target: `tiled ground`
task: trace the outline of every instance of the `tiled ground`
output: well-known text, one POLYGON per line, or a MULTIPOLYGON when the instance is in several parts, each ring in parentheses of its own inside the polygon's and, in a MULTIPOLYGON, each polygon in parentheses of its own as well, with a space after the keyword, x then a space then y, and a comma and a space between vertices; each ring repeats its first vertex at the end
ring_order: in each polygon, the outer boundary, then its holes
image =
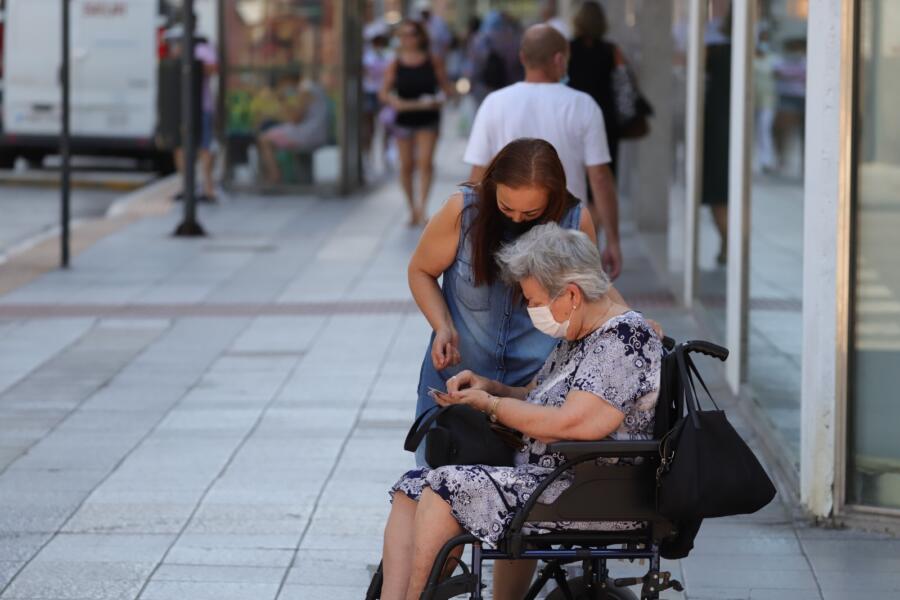
MULTIPOLYGON (((204 207, 201 218, 213 237, 198 241, 170 238, 177 215, 146 219, 104 239, 76 259, 73 271, 53 273, 0 298, 0 597, 4 600, 205 600, 331 600, 360 599, 380 550, 380 535, 388 508, 386 489, 412 460, 400 447, 414 404, 413 392, 428 333, 424 320, 409 307, 404 265, 418 235, 405 227, 404 207, 395 185, 349 199, 240 197, 223 206, 204 207)), ((900 542, 859 533, 813 529, 792 519, 789 508, 777 503, 755 516, 706 523, 691 558, 670 566, 688 592, 667 597, 699 599, 844 599, 900 597, 900 542)), ((677 338, 704 336, 692 317, 670 305, 629 225, 625 224, 627 269, 618 284, 627 297, 647 300, 646 309, 677 338)), ((444 197, 465 174, 458 166, 459 146, 445 141, 436 198, 444 197)), ((708 367, 715 389, 725 395, 721 379, 708 367)), ((628 565, 615 565, 614 574, 628 572, 628 565)))

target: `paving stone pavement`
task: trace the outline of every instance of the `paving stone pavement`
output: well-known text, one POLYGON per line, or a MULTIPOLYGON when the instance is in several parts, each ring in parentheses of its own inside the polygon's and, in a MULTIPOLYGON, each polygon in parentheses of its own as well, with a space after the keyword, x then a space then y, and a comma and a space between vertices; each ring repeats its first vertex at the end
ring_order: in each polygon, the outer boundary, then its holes
MULTIPOLYGON (((71 272, 54 272, 0 297, 0 599, 5 600, 275 600, 359 600, 380 554, 381 534, 388 508, 386 489, 413 461, 400 444, 413 412, 415 385, 428 334, 427 324, 409 303, 405 266, 419 233, 405 226, 405 209, 397 185, 389 184, 348 199, 242 196, 220 206, 202 207, 201 218, 212 237, 192 240, 171 238, 178 214, 147 218, 103 239, 78 257, 71 272)), ((778 501, 755 516, 706 522, 691 558, 668 565, 688 590, 666 598, 800 600, 900 597, 900 541, 863 533, 812 528, 796 516, 794 508, 778 501)), ((677 337, 701 337, 705 331, 691 315, 674 306, 653 271, 640 240, 628 222, 624 223, 626 270, 617 285, 677 337)), ((458 140, 442 141, 435 205, 464 177, 458 140)), ((713 385, 726 404, 730 402, 716 368, 708 366, 713 385)), ((615 575, 636 572, 637 565, 613 565, 615 575)), ((732 414, 740 430, 752 435, 737 413, 732 414)))

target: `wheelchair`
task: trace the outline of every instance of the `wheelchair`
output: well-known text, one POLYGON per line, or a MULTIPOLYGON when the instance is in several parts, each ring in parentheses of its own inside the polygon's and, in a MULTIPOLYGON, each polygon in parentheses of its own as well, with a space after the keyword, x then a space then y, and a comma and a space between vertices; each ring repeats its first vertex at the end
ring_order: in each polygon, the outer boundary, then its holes
MULTIPOLYGON (((676 353, 701 353, 724 361, 728 355, 727 349, 705 341, 693 341, 677 344, 670 338, 665 338, 659 395, 655 412, 654 439, 634 441, 556 442, 549 449, 566 457, 566 461, 541 482, 526 504, 518 511, 496 549, 483 548, 481 542, 471 534, 463 534, 448 541, 437 554, 420 600, 442 600, 466 595, 472 600, 483 599, 483 565, 484 561, 537 559, 541 562, 538 572, 523 600, 535 600, 552 580, 555 586, 545 597, 549 600, 638 600, 628 587, 639 586, 640 600, 658 600, 662 592, 669 589, 683 590, 682 584, 661 568, 661 554, 671 558, 687 556, 700 522, 672 522, 657 511, 657 473, 665 459, 660 455, 661 439, 684 413, 684 388, 676 364, 676 353), (638 522, 637 529, 613 531, 575 529, 538 533, 527 524, 555 521, 598 524, 606 522, 638 522), (611 560, 645 560, 649 570, 641 577, 613 578, 608 567, 611 560), (537 501, 551 483, 563 476, 572 478, 572 484, 550 505, 537 501), (471 568, 453 555, 465 545, 471 545, 471 568), (629 459, 616 465, 598 464, 600 458, 629 459), (569 565, 581 566, 581 573, 569 576, 569 565), (450 566, 462 568, 459 575, 447 574, 450 566)), ((366 600, 379 600, 383 574, 380 564, 367 591, 366 600)))

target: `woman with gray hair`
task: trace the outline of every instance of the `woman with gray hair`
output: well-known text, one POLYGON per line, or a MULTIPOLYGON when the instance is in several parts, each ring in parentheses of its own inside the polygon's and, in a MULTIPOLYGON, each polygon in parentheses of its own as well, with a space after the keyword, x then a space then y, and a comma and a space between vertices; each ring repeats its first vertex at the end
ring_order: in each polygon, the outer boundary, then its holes
MULTIPOLYGON (((548 444, 558 440, 651 439, 662 357, 661 340, 642 316, 609 298, 609 280, 603 272, 601 253, 586 234, 550 223, 537 226, 499 251, 496 258, 505 280, 519 284, 535 328, 560 340, 532 382, 524 387, 512 387, 465 370, 447 380, 448 394, 436 398, 440 404, 466 404, 486 413, 492 420, 523 433, 524 443, 511 468, 480 465, 452 465, 433 469, 419 468, 407 472, 390 490, 393 504, 385 531, 383 600, 419 598, 435 556, 446 541, 465 530, 490 547, 500 539, 516 512, 541 482, 565 458, 548 450, 548 444)), ((549 487, 540 500, 551 503, 570 483, 562 479, 549 487)), ((541 529, 578 528, 572 523, 535 523, 541 529)), ((613 528, 631 528, 635 523, 613 523, 613 528)))

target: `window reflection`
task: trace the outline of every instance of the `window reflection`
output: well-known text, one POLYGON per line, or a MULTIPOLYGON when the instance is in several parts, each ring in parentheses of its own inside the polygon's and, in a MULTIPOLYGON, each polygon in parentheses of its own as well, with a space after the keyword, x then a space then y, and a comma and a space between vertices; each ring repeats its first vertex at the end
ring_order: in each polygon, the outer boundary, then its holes
POLYGON ((898 368, 900 364, 900 249, 896 232, 900 226, 900 199, 896 192, 900 184, 900 120, 896 108, 896 100, 900 91, 900 47, 896 42, 900 26, 900 3, 881 0, 867 0, 860 4, 860 34, 856 144, 855 237, 855 298, 853 318, 854 336, 849 404, 851 416, 848 498, 851 503, 900 509, 900 438, 897 434, 897 425, 900 421, 900 403, 897 398, 898 368))
POLYGON ((239 0, 226 8, 224 45, 227 56, 225 79, 225 110, 226 179, 233 184, 279 188, 283 187, 328 184, 338 182, 340 155, 336 140, 342 59, 340 3, 335 1, 287 0, 239 0))
POLYGON ((747 376, 751 392, 774 426, 774 430, 790 453, 789 457, 799 469, 802 324, 803 192, 804 129, 806 102, 806 3, 795 0, 771 0, 759 3, 753 64, 753 127, 749 280, 748 347, 747 376))

